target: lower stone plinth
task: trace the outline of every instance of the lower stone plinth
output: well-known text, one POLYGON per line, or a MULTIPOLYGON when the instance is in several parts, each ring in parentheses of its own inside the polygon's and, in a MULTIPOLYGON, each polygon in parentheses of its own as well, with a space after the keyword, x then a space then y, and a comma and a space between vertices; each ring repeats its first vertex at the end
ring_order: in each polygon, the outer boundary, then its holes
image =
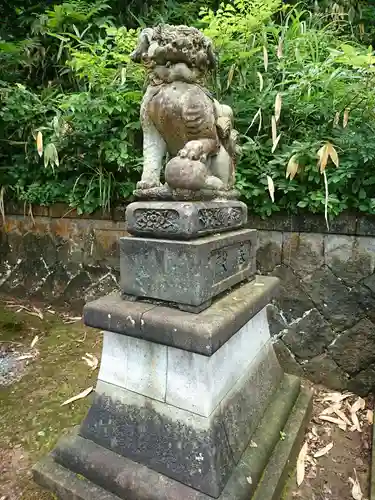
MULTIPOLYGON (((63 500, 212 500, 212 496, 200 492, 152 469, 113 452, 90 440, 80 437, 75 430, 71 435, 62 439, 50 456, 37 463, 33 469, 33 475, 36 482, 53 492, 63 500)), ((224 488, 219 496, 219 500, 279 500, 286 480, 294 459, 298 453, 311 410, 312 395, 310 391, 300 387, 299 379, 286 375, 272 399, 240 460, 232 471, 224 488), (280 440, 281 430, 286 439, 280 440)))

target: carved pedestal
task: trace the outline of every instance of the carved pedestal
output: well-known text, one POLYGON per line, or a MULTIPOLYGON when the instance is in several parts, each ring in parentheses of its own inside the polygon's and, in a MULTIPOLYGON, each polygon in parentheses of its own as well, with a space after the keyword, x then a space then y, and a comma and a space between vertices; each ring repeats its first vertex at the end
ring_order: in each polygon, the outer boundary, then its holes
POLYGON ((278 278, 255 276, 256 231, 240 228, 246 219, 242 205, 236 202, 205 203, 131 205, 128 210, 128 230, 136 235, 121 239, 121 258, 122 290, 129 298, 117 292, 86 305, 84 312, 84 324, 104 331, 103 353, 93 403, 81 426, 59 442, 50 455, 34 467, 34 478, 64 499, 104 500, 251 500, 275 500, 280 498, 283 484, 302 437, 311 402, 311 394, 301 387, 300 380, 284 374, 275 356, 268 327, 266 307, 277 292, 278 278), (150 219, 153 224, 157 238, 151 238, 150 219), (212 234, 222 224, 223 233, 212 234), (281 430, 286 438, 280 442, 281 430))

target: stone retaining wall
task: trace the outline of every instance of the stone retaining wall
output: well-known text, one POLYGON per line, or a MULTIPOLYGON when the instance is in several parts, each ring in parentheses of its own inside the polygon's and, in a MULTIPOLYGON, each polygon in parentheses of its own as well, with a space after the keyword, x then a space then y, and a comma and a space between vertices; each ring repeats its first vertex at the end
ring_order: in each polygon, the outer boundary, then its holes
MULTIPOLYGON (((366 394, 375 384, 375 218, 345 215, 335 220, 329 233, 322 217, 273 217, 265 221, 251 216, 248 226, 259 230, 259 242, 257 254, 258 272, 278 276, 281 280, 281 295, 268 308, 268 316, 277 354, 287 372, 304 376, 334 389, 349 389, 360 394, 366 394)), ((32 216, 23 214, 23 210, 10 207, 0 230, 0 292, 20 297, 26 296, 55 304, 67 303, 78 312, 86 301, 108 293, 118 286, 119 270, 119 237, 126 234, 124 227, 125 208, 118 208, 110 214, 95 214, 91 217, 81 217, 64 206, 57 205, 50 208, 34 208, 32 216)))

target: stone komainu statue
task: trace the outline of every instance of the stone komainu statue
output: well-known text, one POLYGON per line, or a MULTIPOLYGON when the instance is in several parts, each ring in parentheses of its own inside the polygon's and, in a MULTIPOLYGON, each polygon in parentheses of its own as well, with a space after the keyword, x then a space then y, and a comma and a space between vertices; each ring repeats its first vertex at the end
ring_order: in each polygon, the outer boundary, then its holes
POLYGON ((137 46, 131 56, 133 61, 143 63, 149 71, 150 83, 145 93, 141 107, 141 120, 144 136, 144 161, 141 181, 136 185, 139 191, 150 191, 161 188, 160 177, 166 154, 170 159, 165 168, 165 180, 171 190, 188 190, 192 191, 207 190, 218 192, 228 191, 233 187, 235 174, 236 145, 237 133, 233 128, 233 112, 229 106, 220 104, 200 84, 207 72, 215 68, 216 60, 211 41, 195 28, 184 26, 160 25, 156 27, 144 29, 140 34, 137 46))

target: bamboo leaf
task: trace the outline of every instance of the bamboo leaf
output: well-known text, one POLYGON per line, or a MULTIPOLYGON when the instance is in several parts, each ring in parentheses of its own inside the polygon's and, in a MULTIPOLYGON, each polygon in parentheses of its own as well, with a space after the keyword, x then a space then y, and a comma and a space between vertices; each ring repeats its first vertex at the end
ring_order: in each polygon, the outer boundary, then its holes
POLYGON ((363 500, 363 495, 358 479, 357 474, 355 468, 354 470, 354 474, 355 478, 354 479, 350 477, 349 478, 350 483, 352 484, 352 488, 351 493, 354 500, 363 500))
POLYGON ((325 143, 319 150, 317 154, 318 154, 318 166, 320 170, 320 173, 323 173, 326 167, 328 161, 329 155, 328 143, 325 143))
POLYGON ((264 45, 263 47, 263 56, 265 72, 267 72, 268 68, 268 52, 266 47, 264 45))
POLYGON ((296 158, 296 155, 293 155, 289 160, 286 171, 286 178, 291 180, 294 178, 298 171, 299 165, 296 158))
POLYGON ((333 442, 330 443, 321 449, 316 452, 313 456, 315 457, 313 458, 318 458, 327 454, 333 447, 333 442))
POLYGON ((235 70, 235 64, 232 64, 228 73, 227 85, 226 89, 227 88, 228 90, 232 82, 235 70))
POLYGON ((43 155, 43 137, 42 132, 39 131, 37 135, 36 143, 37 145, 37 151, 40 157, 43 155))
POLYGON ((264 86, 264 82, 262 74, 259 72, 257 72, 257 74, 259 81, 259 91, 262 92, 264 86))
POLYGON ((339 165, 339 160, 337 151, 331 143, 327 143, 328 151, 328 153, 332 161, 335 165, 337 168, 339 165))
POLYGON ((273 145, 271 152, 272 152, 273 154, 276 149, 281 137, 281 134, 279 134, 276 139, 273 145))
POLYGON ((268 189, 272 202, 274 202, 274 196, 275 190, 274 183, 271 177, 267 175, 268 189))
POLYGON ((299 487, 302 483, 304 479, 305 471, 305 461, 308 449, 308 445, 307 440, 302 447, 297 460, 297 484, 299 487))
POLYGON ((254 116, 248 128, 248 130, 250 130, 252 126, 253 126, 255 122, 258 118, 258 116, 261 122, 261 111, 260 107, 254 116))
POLYGON ((276 120, 275 116, 272 116, 271 124, 272 130, 272 143, 274 144, 276 140, 277 134, 277 129, 276 120))
POLYGON ((65 401, 60 405, 62 406, 67 405, 77 400, 84 398, 88 395, 93 391, 93 387, 90 387, 88 388, 77 395, 65 401))
POLYGON ((279 121, 281 113, 282 101, 281 95, 279 92, 276 96, 275 101, 275 117, 276 123, 279 121))
POLYGON ((346 127, 348 123, 349 117, 349 108, 346 108, 344 112, 343 121, 343 128, 347 128, 346 127))

